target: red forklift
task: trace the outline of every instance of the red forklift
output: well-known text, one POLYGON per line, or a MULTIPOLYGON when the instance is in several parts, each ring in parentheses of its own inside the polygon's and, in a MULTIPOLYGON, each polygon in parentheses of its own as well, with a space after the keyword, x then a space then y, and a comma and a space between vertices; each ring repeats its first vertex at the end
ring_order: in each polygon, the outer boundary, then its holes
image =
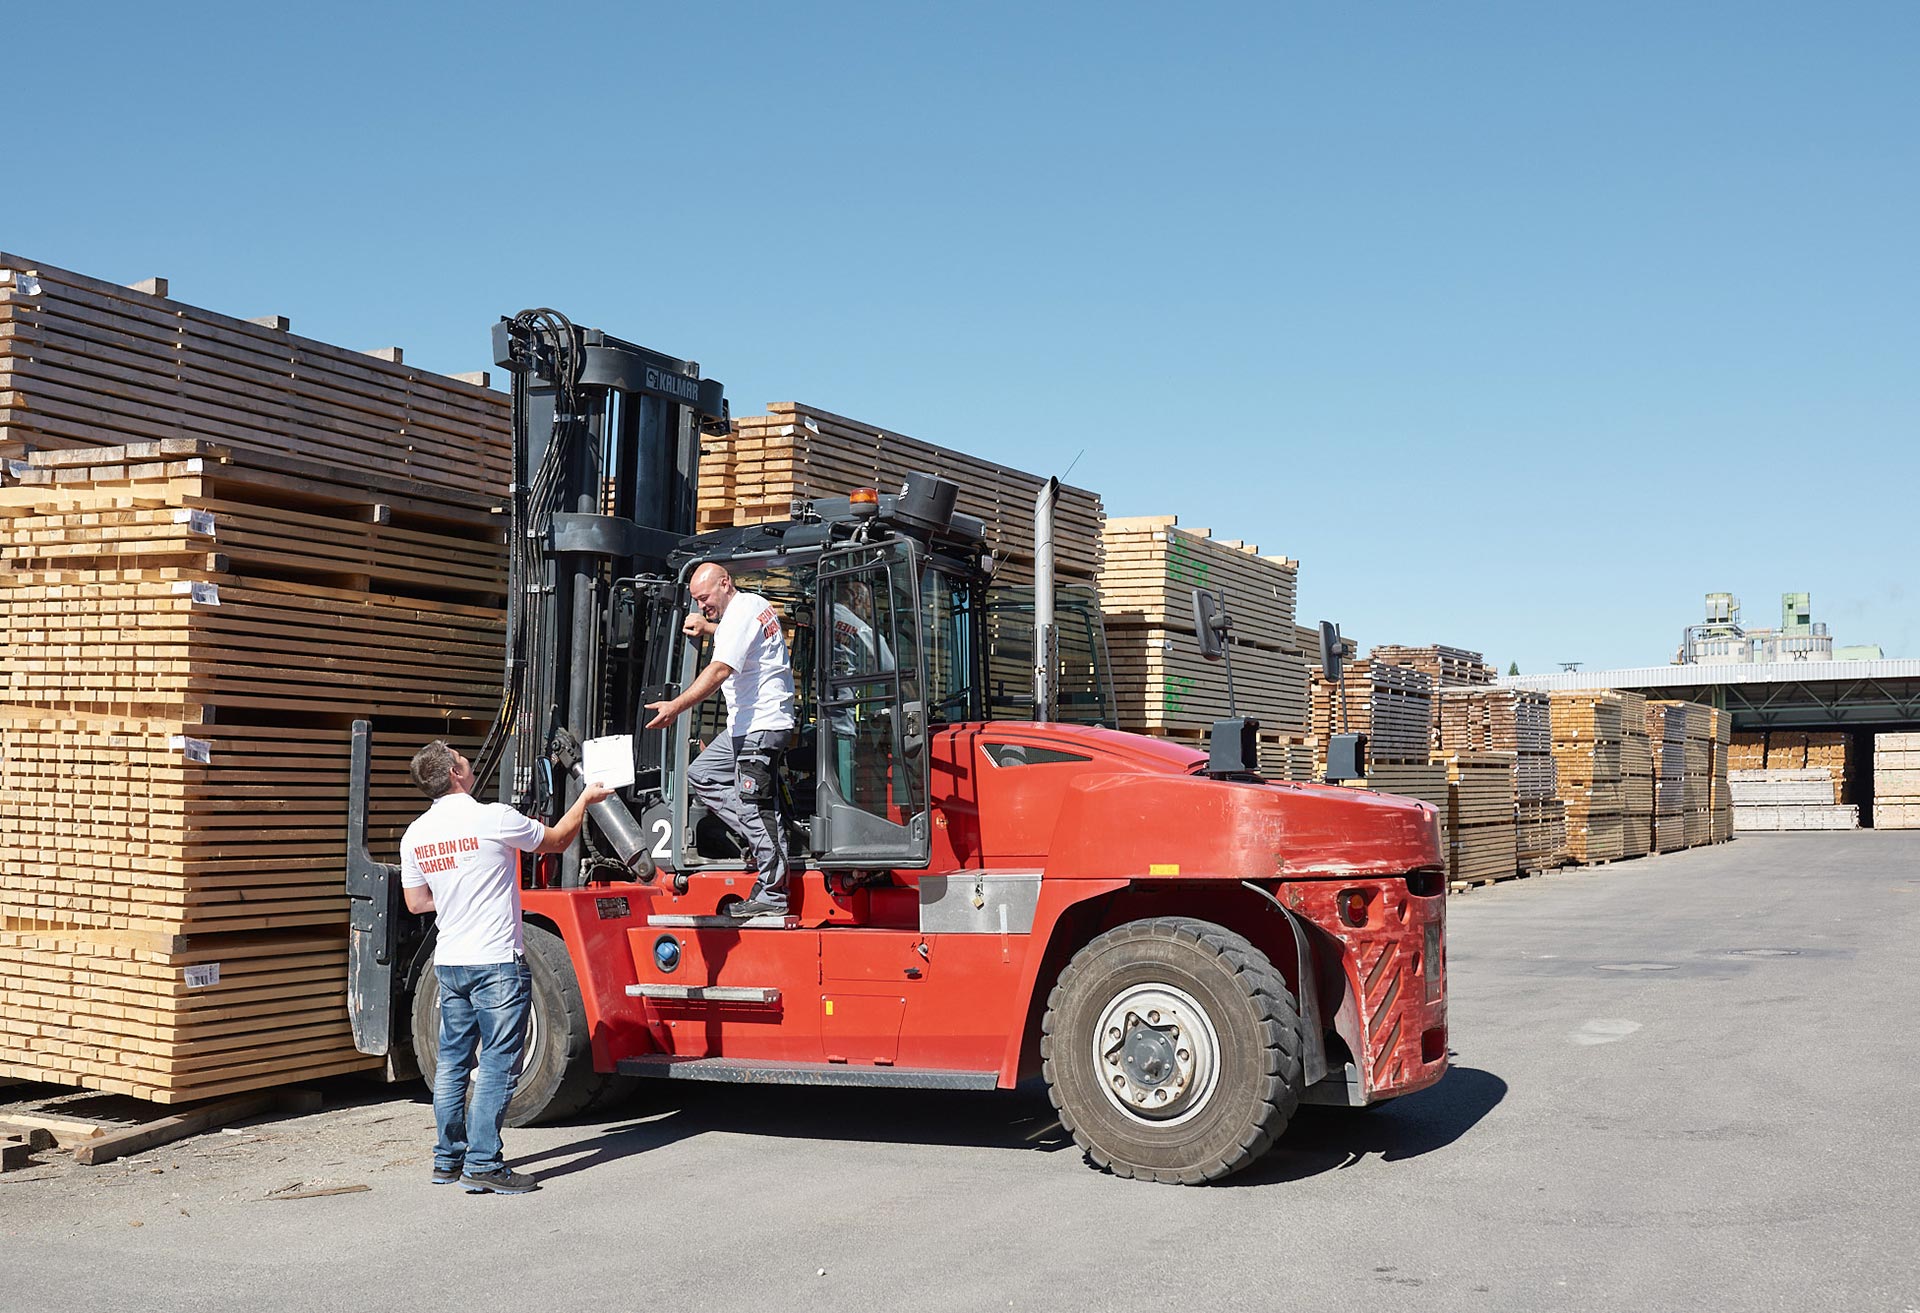
MULTIPOLYGON (((982 521, 955 511, 956 486, 932 475, 797 506, 791 520, 693 533, 701 432, 725 429, 724 391, 696 366, 572 324, 543 309, 498 324, 495 359, 512 376, 514 437, 508 647, 501 714, 476 759, 477 789, 551 823, 579 792, 585 740, 630 737, 635 782, 591 810, 585 841, 572 854, 523 858, 523 905, 535 1003, 511 1124, 579 1115, 649 1079, 992 1090, 1040 1076, 1061 1119, 1093 1164, 1129 1178, 1197 1185, 1230 1176, 1269 1149, 1302 1101, 1362 1106, 1428 1087, 1447 1070, 1443 848, 1431 806, 1362 790, 1261 779, 1254 721, 1221 720, 1205 750, 1063 718, 1061 642, 1043 514, 1037 580, 1011 624, 982 521), (742 921, 725 913, 755 879, 738 841, 689 794, 684 772, 702 742, 725 724, 718 699, 665 730, 645 731, 646 705, 685 688, 708 658, 702 643, 682 637, 691 570, 711 560, 778 606, 787 631, 799 704, 781 792, 793 869, 788 913, 742 921), (836 646, 834 618, 854 612, 871 638, 855 653, 836 646)), ((437 1030, 432 921, 403 910, 397 869, 366 851, 368 727, 355 725, 349 858, 351 1009, 359 1048, 431 1076, 437 1030)), ((1207 655, 1230 660, 1230 622, 1219 597, 1199 595, 1195 619, 1207 655)), ((1343 735, 1331 746, 1331 779, 1362 774, 1365 739, 1343 735)), ((1336 678, 1341 654, 1327 626, 1322 658, 1336 678)))

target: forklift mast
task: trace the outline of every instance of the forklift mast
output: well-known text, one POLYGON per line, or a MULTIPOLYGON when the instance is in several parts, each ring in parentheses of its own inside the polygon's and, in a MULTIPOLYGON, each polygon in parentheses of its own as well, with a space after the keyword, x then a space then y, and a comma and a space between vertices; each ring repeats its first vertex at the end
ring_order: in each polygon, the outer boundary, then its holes
MULTIPOLYGON (((660 761, 659 744, 644 740, 642 704, 671 694, 665 680, 673 636, 661 631, 674 607, 668 557, 694 529, 701 435, 726 431, 729 408, 719 381, 701 378, 698 366, 572 323, 557 312, 541 309, 502 319, 493 329, 494 359, 513 380, 514 482, 511 491, 508 640, 502 711, 475 767, 481 789, 495 779, 497 799, 551 824, 581 788, 578 779, 556 774, 549 760, 558 734, 563 745, 609 734, 636 734, 638 762, 660 761)), ((606 856, 591 848, 560 857, 557 884, 576 888, 606 856)), ((616 799, 595 809, 600 830, 638 832, 616 799)), ((636 856, 616 851, 617 865, 636 856)))
MULTIPOLYGON (((698 366, 589 329, 580 329, 554 310, 536 309, 503 319, 493 328, 494 358, 512 379, 514 472, 510 493, 508 637, 501 709, 475 761, 477 794, 495 784, 498 799, 550 824, 579 792, 578 768, 555 776, 554 759, 567 761, 589 737, 638 731, 643 702, 668 694, 661 683, 672 649, 673 586, 666 562, 676 546, 694 530, 701 434, 725 431, 729 412, 721 383, 701 377, 698 366)), ((397 1023, 432 940, 431 923, 403 906, 399 867, 376 859, 368 847, 371 724, 357 720, 353 727, 345 883, 349 902, 348 1000, 357 1048, 388 1057, 396 1072, 407 1047, 397 1023)), ((631 874, 647 861, 638 826, 619 797, 611 797, 590 810, 604 848, 591 837, 541 873, 562 888, 579 886, 597 865, 631 874)), ((660 761, 657 738, 635 756, 660 761)))

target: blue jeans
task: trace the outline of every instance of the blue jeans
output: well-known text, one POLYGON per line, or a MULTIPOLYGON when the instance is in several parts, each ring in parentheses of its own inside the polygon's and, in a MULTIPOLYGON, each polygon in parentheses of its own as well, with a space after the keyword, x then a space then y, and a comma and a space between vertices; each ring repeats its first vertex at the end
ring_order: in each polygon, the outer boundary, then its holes
POLYGON ((438 1136, 435 1152, 435 1167, 480 1175, 504 1167, 501 1129, 520 1069, 531 994, 529 973, 523 959, 512 963, 472 966, 436 966, 439 988, 440 1024, 438 1060, 433 1093, 438 1136))

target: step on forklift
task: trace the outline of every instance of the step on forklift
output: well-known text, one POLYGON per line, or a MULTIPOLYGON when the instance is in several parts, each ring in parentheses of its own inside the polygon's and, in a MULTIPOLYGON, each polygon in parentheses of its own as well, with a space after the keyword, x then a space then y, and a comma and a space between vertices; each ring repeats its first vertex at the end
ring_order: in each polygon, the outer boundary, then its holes
MULTIPOLYGON (((534 1003, 510 1124, 578 1115, 648 1079, 994 1091, 1040 1076, 1062 1121, 1095 1166, 1138 1180, 1194 1184, 1221 1180, 1264 1154, 1303 1101, 1363 1106, 1429 1087, 1447 1071, 1443 851, 1434 808, 1407 798, 1260 777, 1256 722, 1237 716, 1216 723, 1208 749, 1061 719, 1047 492, 1042 494, 1034 587, 1021 593, 1033 680, 1017 719, 1005 716, 1006 604, 981 520, 955 511, 957 486, 931 474, 796 505, 790 520, 694 532, 701 436, 727 426, 724 390, 697 367, 536 310, 495 326, 495 361, 511 375, 514 453, 507 653, 500 713, 476 759, 477 789, 551 824, 582 788, 581 744, 629 738, 634 782, 594 807, 577 852, 522 858, 522 898, 534 1003), (672 696, 706 663, 705 643, 682 636, 691 571, 714 560, 780 610, 795 670, 797 731, 783 764, 780 812, 793 857, 787 913, 741 921, 725 913, 755 879, 739 843, 689 795, 686 767, 725 718, 717 698, 664 730, 647 731, 645 704, 672 696), (874 636, 849 651, 833 620, 849 614, 874 636)), ((437 1031, 432 922, 403 910, 397 868, 366 851, 369 730, 355 725, 348 848, 351 1013, 359 1049, 432 1074, 437 1031)), ((1194 621, 1205 655, 1231 664, 1231 619, 1220 596, 1199 593, 1194 621)), ((1364 773, 1364 740, 1343 735, 1331 746, 1330 778, 1364 773)), ((1341 649, 1326 637, 1322 658, 1337 679, 1341 649)))

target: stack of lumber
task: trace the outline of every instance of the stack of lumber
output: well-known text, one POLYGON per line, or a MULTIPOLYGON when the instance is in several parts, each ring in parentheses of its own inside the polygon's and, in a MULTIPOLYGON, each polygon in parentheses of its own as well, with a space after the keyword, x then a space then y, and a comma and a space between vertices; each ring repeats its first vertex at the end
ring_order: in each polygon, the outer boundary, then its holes
POLYGON ((505 575, 497 503, 509 461, 504 396, 137 292, 0 257, 13 270, 0 285, 0 439, 13 462, 0 496, 0 806, 0 1075, 67 1083, 175 1103, 379 1065, 353 1050, 344 997, 346 904, 343 883, 350 719, 371 715, 377 726, 370 841, 389 860, 421 801, 405 776, 410 752, 434 734, 474 742, 498 705, 505 575))
POLYGON ((1437 689, 1491 685, 1494 677, 1493 669, 1486 664, 1481 653, 1436 644, 1422 647, 1399 645, 1375 645, 1370 652, 1370 659, 1379 662, 1407 666, 1426 672, 1437 689))
POLYGON ((1685 778, 1687 714, 1680 704, 1653 702, 1646 705, 1645 717, 1653 763, 1653 841, 1656 852, 1679 851, 1687 846, 1685 818, 1686 806, 1685 778))
POLYGON ((1767 733, 1765 767, 1770 770, 1823 769, 1828 772, 1832 787, 1832 802, 1838 804, 1846 798, 1848 734, 1838 732, 1813 732, 1772 730, 1767 733))
POLYGON ((1716 722, 1714 709, 1704 705, 1671 701, 1648 702, 1648 731, 1660 747, 1656 763, 1656 846, 1660 851, 1703 845, 1713 840, 1713 781, 1720 742, 1716 735, 1730 732, 1730 722, 1716 722), (1677 739, 1680 766, 1680 809, 1677 820, 1661 808, 1671 806, 1671 765, 1677 739))
POLYGON ((430 486, 498 498, 511 478, 506 397, 484 386, 402 366, 395 350, 376 357, 294 336, 279 318, 248 322, 167 299, 159 279, 153 292, 133 290, 0 252, 0 457, 16 458, 28 451, 115 446, 186 437, 212 441, 232 450, 318 463, 370 487, 430 486))
POLYGON ((1653 850, 1653 745, 1647 734, 1647 700, 1643 695, 1622 690, 1620 694, 1620 719, 1623 736, 1620 741, 1620 856, 1625 857, 1644 857, 1653 850))
POLYGON ((1516 859, 1519 869, 1526 872, 1537 872, 1556 866, 1563 860, 1567 844, 1566 812, 1565 803, 1556 797, 1549 799, 1524 799, 1517 802, 1516 859))
POLYGON ((1523 800, 1556 797, 1556 781, 1553 757, 1553 737, 1548 696, 1545 692, 1502 688, 1455 688, 1440 689, 1438 721, 1440 745, 1444 751, 1501 752, 1515 756, 1519 798, 1523 800))
MULTIPOLYGON (((872 485, 884 493, 897 491, 908 474, 922 471, 957 483, 956 511, 981 518, 987 524, 988 542, 1003 567, 999 579, 1010 584, 1032 581, 1034 507, 1045 478, 807 405, 785 401, 768 406, 768 414, 736 418, 727 436, 703 438, 697 522, 702 529, 789 519, 797 501, 846 496, 851 489, 872 485)), ((1092 580, 1098 570, 1103 512, 1098 494, 1062 484, 1054 512, 1056 572, 1062 579, 1092 580)))
POLYGON ((1730 769, 1741 770, 1766 769, 1766 731, 1742 731, 1731 734, 1728 756, 1730 769))
MULTIPOLYGON (((1443 645, 1434 644, 1422 647, 1399 645, 1377 645, 1371 649, 1370 659, 1375 662, 1404 666, 1419 670, 1428 675, 1431 687, 1436 691, 1452 688, 1483 687, 1492 684, 1494 672, 1480 653, 1443 645)), ((1429 738, 1431 747, 1436 750, 1442 747, 1439 726, 1440 704, 1437 698, 1430 706, 1429 738)))
POLYGON ((1684 824, 1688 848, 1700 846, 1710 842, 1711 760, 1712 727, 1709 708, 1699 704, 1686 704, 1688 712, 1686 719, 1685 770, 1683 785, 1685 800, 1684 824))
POLYGON ((1370 759, 1385 762, 1430 760, 1429 731, 1432 698, 1431 681, 1425 673, 1405 667, 1362 660, 1346 667, 1343 680, 1344 696, 1318 672, 1313 676, 1312 730, 1318 748, 1317 763, 1324 774, 1326 744, 1333 733, 1351 732, 1367 734, 1370 759))
POLYGON ((1442 835, 1451 833, 1453 800, 1449 782, 1447 764, 1443 761, 1426 761, 1385 762, 1371 761, 1363 786, 1377 791, 1414 798, 1432 805, 1436 809, 1442 835))
POLYGON ((1314 748, 1310 742, 1299 736, 1269 735, 1263 731, 1260 737, 1260 771, 1265 778, 1303 783, 1312 782, 1315 778, 1314 765, 1314 748))
POLYGON ((1565 807, 1558 796, 1548 695, 1544 692, 1491 687, 1455 688, 1439 691, 1438 736, 1442 752, 1496 752, 1510 754, 1515 762, 1518 836, 1518 863, 1522 870, 1537 871, 1556 865, 1562 860, 1566 830, 1565 807))
POLYGON ((1304 737, 1307 727, 1308 660, 1296 645, 1298 633, 1294 620, 1298 562, 1260 554, 1258 547, 1213 538, 1206 529, 1182 529, 1172 515, 1110 519, 1105 526, 1099 584, 1121 729, 1193 739, 1203 736, 1215 721, 1229 715, 1227 664, 1203 659, 1195 632, 1192 591, 1201 587, 1225 596, 1233 623, 1230 651, 1235 711, 1260 721, 1263 740, 1276 746, 1304 737))
POLYGON ((1710 758, 1709 791, 1709 842, 1723 842, 1732 839, 1733 829, 1729 778, 1732 716, 1730 712, 1717 708, 1709 708, 1710 728, 1709 746, 1710 758))
POLYGON ((1623 709, 1621 698, 1611 691, 1557 690, 1550 694, 1550 716, 1559 795, 1564 804, 1568 854, 1574 862, 1587 863, 1615 860, 1624 854, 1623 709))
POLYGON ((1729 779, 1735 829, 1742 831, 1791 831, 1853 829, 1858 827, 1858 808, 1853 805, 1836 805, 1831 802, 1831 776, 1821 768, 1731 771, 1729 779))
POLYGON ((1516 822, 1514 758, 1507 754, 1453 752, 1442 759, 1448 775, 1451 803, 1448 820, 1449 881, 1456 888, 1510 878, 1520 871, 1516 822))
POLYGON ((1920 829, 1920 733, 1880 733, 1875 735, 1873 764, 1874 780, 1873 825, 1880 829, 1920 829))

